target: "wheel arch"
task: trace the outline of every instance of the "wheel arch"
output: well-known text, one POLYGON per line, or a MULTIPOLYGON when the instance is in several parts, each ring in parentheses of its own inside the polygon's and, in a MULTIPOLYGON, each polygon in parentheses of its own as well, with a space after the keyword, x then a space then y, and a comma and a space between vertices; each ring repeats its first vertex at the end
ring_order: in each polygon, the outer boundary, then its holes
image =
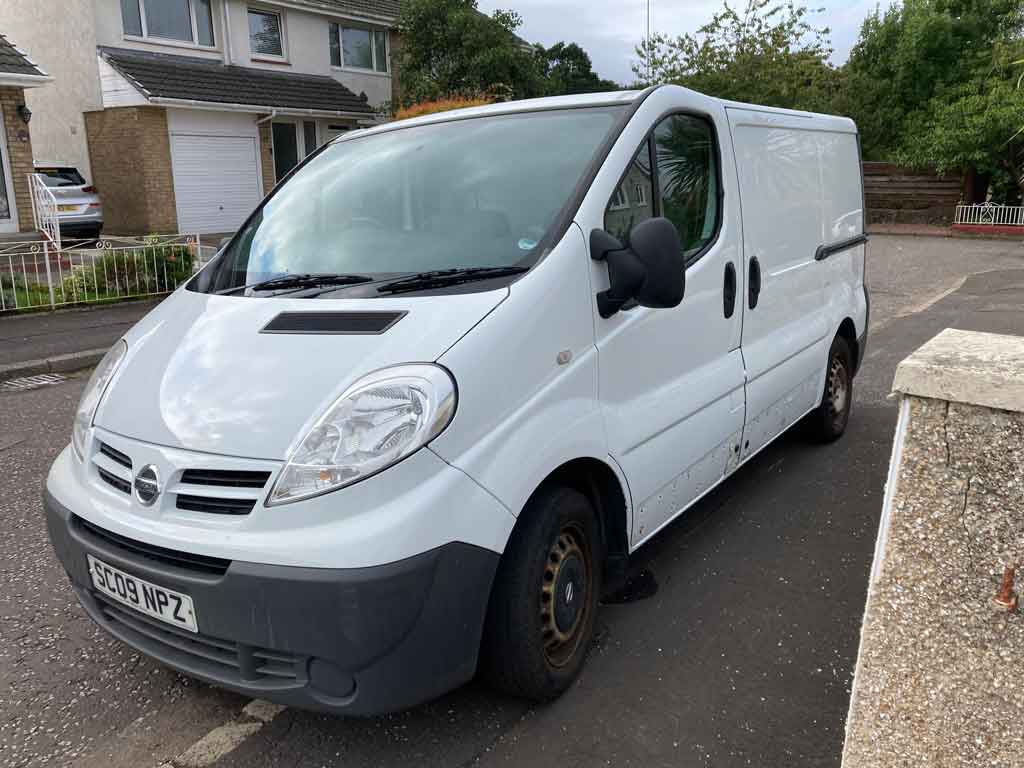
POLYGON ((849 345, 853 358, 854 372, 858 371, 861 360, 861 352, 855 325, 853 319, 848 316, 842 320, 837 331, 836 336, 842 337, 849 345))
POLYGON ((592 457, 580 457, 565 462, 549 473, 531 494, 525 505, 524 510, 538 492, 553 485, 567 486, 580 492, 589 500, 598 516, 603 539, 606 570, 624 568, 629 550, 629 521, 630 517, 629 494, 625 482, 608 462, 592 457))

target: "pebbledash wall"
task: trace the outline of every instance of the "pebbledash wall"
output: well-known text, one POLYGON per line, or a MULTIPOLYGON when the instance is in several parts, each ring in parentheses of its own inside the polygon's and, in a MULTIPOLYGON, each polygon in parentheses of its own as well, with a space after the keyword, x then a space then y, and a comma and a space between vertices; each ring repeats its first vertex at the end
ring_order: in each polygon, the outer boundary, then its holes
POLYGON ((15 204, 17 209, 19 228, 22 232, 30 232, 34 230, 28 175, 34 171, 32 144, 27 126, 18 113, 18 107, 26 103, 23 88, 9 87, 0 87, 0 107, 3 113, 6 144, 9 156, 15 204))
POLYGON ((1024 338, 947 329, 899 365, 893 387, 901 402, 848 719, 843 768, 978 768, 1021 768, 1024 764, 1024 614, 996 604, 1006 565, 1024 565, 1024 338))
POLYGON ((86 113, 85 117, 95 184, 104 194, 105 230, 122 234, 142 234, 177 231, 176 207, 166 110, 160 107, 112 107, 103 111, 86 113))

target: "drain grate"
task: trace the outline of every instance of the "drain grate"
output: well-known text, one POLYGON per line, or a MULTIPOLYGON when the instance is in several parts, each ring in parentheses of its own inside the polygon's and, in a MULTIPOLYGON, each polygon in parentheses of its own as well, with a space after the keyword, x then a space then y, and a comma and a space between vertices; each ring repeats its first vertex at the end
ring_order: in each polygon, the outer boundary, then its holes
POLYGON ((22 377, 0 382, 0 391, 6 392, 31 390, 54 384, 60 383, 67 380, 66 376, 59 374, 41 374, 32 376, 22 377))

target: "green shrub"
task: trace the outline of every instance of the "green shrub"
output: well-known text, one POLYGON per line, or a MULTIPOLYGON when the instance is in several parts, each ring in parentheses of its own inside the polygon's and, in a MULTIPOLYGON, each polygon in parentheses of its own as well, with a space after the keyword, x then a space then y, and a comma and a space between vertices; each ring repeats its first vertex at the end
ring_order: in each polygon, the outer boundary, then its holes
POLYGON ((65 302, 94 300, 98 299, 169 292, 193 273, 194 257, 190 247, 182 245, 149 245, 136 248, 124 249, 109 248, 100 252, 90 261, 88 256, 84 256, 84 263, 74 266, 69 274, 64 277, 62 288, 65 302))

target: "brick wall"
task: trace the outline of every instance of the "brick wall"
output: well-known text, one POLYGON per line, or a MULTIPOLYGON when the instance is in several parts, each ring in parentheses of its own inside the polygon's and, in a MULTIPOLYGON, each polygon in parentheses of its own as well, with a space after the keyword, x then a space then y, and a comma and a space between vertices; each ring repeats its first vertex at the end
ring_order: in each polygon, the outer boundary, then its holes
POLYGON ((158 107, 124 107, 85 113, 86 128, 94 182, 98 188, 104 203, 105 232, 115 234, 174 233, 178 230, 166 110, 158 107))
POLYGON ((261 170, 264 194, 269 193, 276 183, 275 178, 275 169, 272 148, 272 133, 271 122, 267 121, 259 125, 260 153, 261 170))
POLYGON ((23 88, 0 87, 0 107, 3 113, 4 121, 3 129, 10 161, 13 186, 13 197, 17 211, 20 231, 29 232, 34 230, 29 184, 27 176, 34 171, 31 140, 22 141, 19 135, 28 136, 28 127, 22 120, 18 113, 17 107, 25 103, 23 88))

